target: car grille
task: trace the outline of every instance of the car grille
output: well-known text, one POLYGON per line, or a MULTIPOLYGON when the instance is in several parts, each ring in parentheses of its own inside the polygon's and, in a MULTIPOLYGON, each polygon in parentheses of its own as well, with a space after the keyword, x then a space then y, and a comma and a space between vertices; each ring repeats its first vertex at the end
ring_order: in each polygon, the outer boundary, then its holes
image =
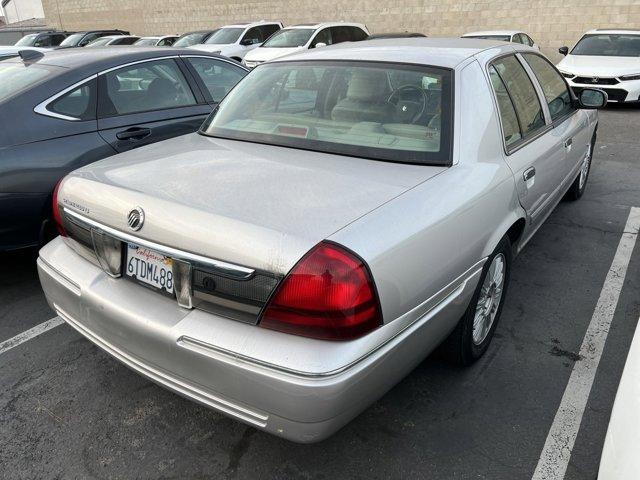
POLYGON ((573 78, 573 82, 581 84, 598 85, 615 85, 619 83, 619 80, 615 78, 586 77, 580 76, 573 78))
MULTIPOLYGON (((607 93, 608 100, 614 102, 624 102, 628 94, 627 90, 619 89, 611 89, 606 88, 600 89, 607 93)), ((577 97, 584 88, 577 87, 573 87, 573 90, 577 97)))

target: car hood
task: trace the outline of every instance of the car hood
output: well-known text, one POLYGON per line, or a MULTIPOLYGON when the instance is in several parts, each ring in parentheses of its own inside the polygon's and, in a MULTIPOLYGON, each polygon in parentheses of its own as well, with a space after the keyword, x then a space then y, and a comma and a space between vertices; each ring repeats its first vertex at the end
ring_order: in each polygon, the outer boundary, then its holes
POLYGON ((261 47, 255 49, 247 54, 245 57, 245 61, 264 62, 272 60, 283 56, 292 53, 302 50, 305 47, 277 48, 261 47))
POLYGON ((576 75, 585 76, 612 77, 618 77, 622 75, 635 74, 640 74, 640 57, 618 57, 596 56, 568 55, 558 63, 557 68, 562 71, 576 75))
POLYGON ((62 183, 58 199, 65 207, 110 227, 128 233, 127 214, 138 205, 145 211, 145 225, 135 235, 148 240, 208 257, 284 275, 313 246, 355 220, 418 184, 444 171, 446 167, 399 164, 229 140, 215 139, 197 134, 190 134, 111 157, 75 171, 62 183))

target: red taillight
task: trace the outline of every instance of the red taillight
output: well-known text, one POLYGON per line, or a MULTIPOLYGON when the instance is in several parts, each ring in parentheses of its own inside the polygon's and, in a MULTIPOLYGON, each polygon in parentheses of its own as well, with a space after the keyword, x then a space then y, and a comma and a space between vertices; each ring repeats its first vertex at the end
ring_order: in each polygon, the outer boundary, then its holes
POLYGON ((54 189, 52 197, 52 218, 56 228, 58 232, 61 236, 67 236, 66 232, 62 224, 62 219, 58 202, 58 194, 59 188, 63 180, 63 179, 59 180, 54 189))
POLYGON ((288 333, 323 339, 351 339, 362 335, 378 327, 381 323, 381 314, 376 290, 371 276, 365 263, 356 256, 345 249, 333 243, 321 242, 303 257, 282 282, 265 308, 259 325, 263 327, 288 333))

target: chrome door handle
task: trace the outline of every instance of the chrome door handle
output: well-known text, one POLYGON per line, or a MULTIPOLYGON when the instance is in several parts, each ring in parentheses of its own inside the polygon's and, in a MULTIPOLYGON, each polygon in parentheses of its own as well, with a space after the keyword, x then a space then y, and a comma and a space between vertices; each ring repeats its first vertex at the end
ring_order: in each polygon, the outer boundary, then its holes
POLYGON ((570 138, 564 141, 564 147, 567 148, 571 147, 572 143, 572 138, 570 138))
POLYGON ((529 167, 531 168, 526 169, 523 174, 523 178, 525 182, 530 180, 535 176, 536 172, 535 168, 533 167, 529 167))

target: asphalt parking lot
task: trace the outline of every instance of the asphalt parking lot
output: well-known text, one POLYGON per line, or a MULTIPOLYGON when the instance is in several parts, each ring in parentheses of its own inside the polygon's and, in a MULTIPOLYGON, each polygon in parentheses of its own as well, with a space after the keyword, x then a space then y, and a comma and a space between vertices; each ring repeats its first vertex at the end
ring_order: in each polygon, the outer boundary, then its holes
MULTIPOLYGON (((632 208, 640 206, 640 108, 614 107, 602 111, 589 187, 580 202, 562 202, 515 262, 511 283, 500 325, 487 355, 469 369, 456 368, 434 354, 374 405, 330 439, 315 445, 297 445, 258 431, 170 393, 125 368, 66 325, 60 325, 28 341, 0 352, 0 477, 9 479, 60 478, 312 478, 532 479, 574 365, 582 360, 579 351, 632 208)), ((610 413, 625 359, 640 313, 640 248, 634 249, 565 477, 569 479, 595 479, 610 413)), ((0 344, 55 316, 46 303, 37 278, 34 251, 0 256, 0 344)))

